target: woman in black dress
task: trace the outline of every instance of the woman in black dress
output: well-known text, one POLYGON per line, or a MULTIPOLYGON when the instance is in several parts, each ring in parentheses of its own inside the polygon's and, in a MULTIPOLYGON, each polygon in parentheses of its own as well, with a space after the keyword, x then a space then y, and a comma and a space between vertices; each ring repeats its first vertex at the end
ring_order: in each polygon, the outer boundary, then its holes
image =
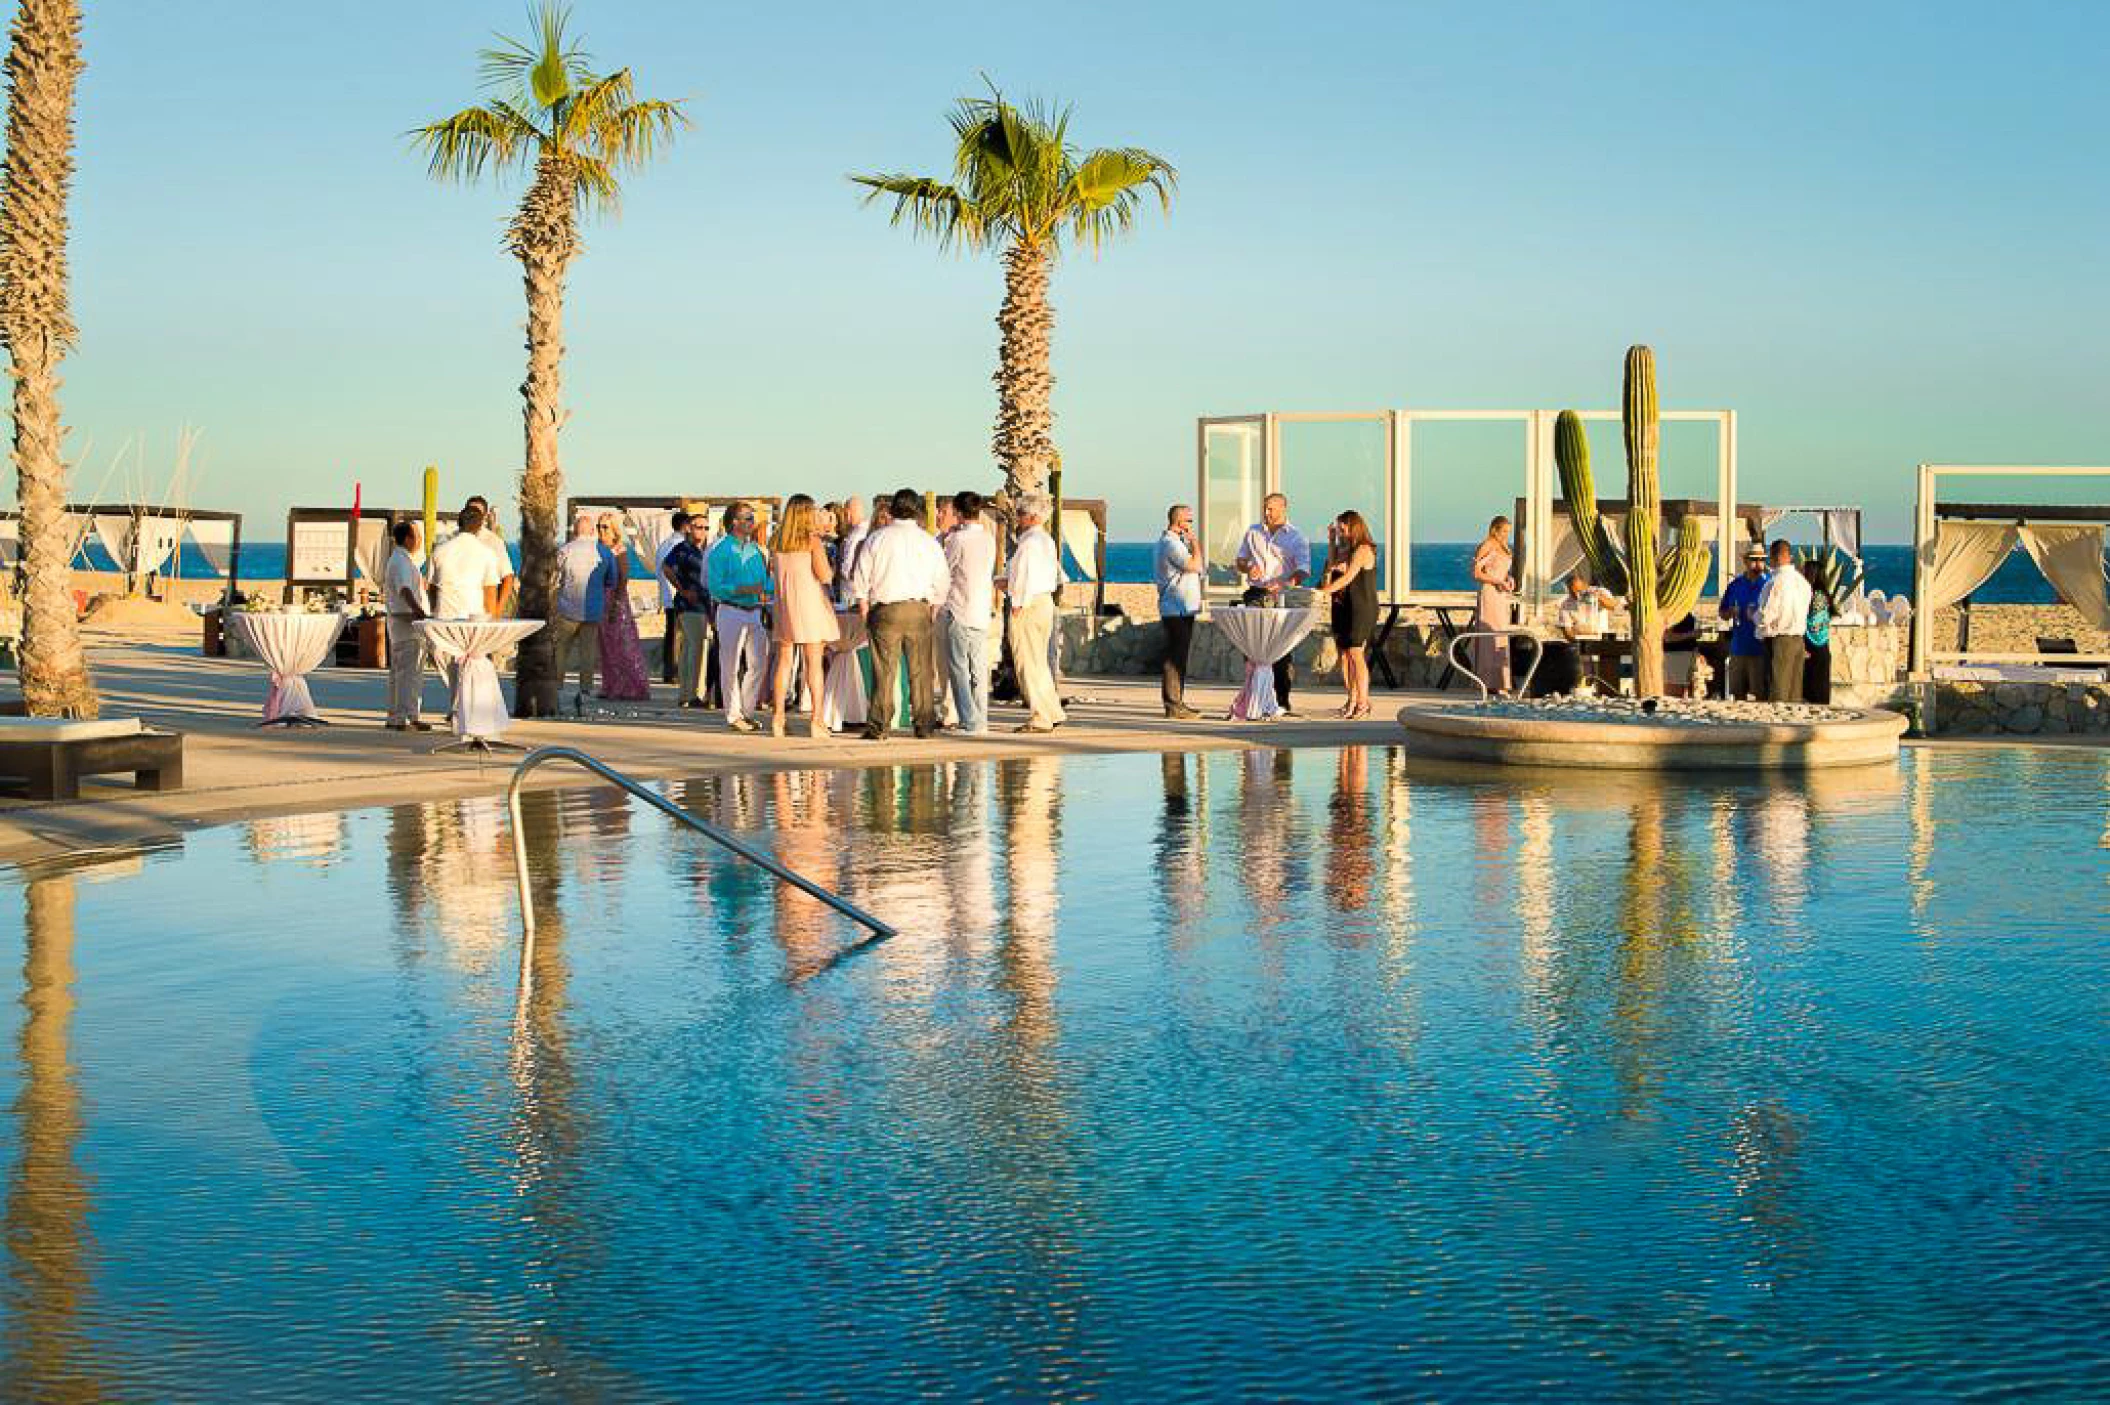
POLYGON ((1331 628, 1341 656, 1341 671, 1349 699, 1337 715, 1351 719, 1369 716, 1369 668, 1365 652, 1377 627, 1376 548, 1364 518, 1352 510, 1341 513, 1330 526, 1326 574, 1317 589, 1331 598, 1331 628))

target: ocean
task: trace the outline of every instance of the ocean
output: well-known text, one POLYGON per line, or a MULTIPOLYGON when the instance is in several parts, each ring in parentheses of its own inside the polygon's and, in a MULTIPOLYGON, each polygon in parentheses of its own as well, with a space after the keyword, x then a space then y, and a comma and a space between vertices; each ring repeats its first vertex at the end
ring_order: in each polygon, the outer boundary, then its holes
MULTIPOLYGON (((1455 591, 1471 590, 1469 563, 1475 543, 1424 543, 1413 548, 1413 575, 1416 589, 1455 591)), ((1972 599, 1985 604, 2056 604, 2057 597, 2026 554, 2017 549, 1972 599)), ((1871 545, 1864 556, 1869 588, 1910 596, 1913 592, 1912 548, 1907 545, 1871 545)), ((1149 582, 1154 542, 1109 542, 1107 576, 1112 583, 1149 582)), ((287 552, 283 542, 244 542, 241 554, 242 575, 255 580, 283 578, 287 552)), ((210 578, 217 575, 187 542, 183 550, 180 573, 185 578, 210 578)), ((76 564, 87 569, 114 569, 98 543, 91 543, 76 564)))

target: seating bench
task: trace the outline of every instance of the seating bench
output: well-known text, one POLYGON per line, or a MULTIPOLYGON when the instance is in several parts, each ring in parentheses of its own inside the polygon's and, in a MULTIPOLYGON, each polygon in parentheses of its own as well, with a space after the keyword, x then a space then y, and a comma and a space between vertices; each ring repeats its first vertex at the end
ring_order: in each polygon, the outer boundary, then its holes
POLYGON ((25 780, 29 798, 36 800, 77 800, 81 776, 131 772, 137 789, 159 791, 180 789, 183 782, 183 734, 146 730, 138 719, 99 721, 72 721, 0 716, 0 777, 25 780))

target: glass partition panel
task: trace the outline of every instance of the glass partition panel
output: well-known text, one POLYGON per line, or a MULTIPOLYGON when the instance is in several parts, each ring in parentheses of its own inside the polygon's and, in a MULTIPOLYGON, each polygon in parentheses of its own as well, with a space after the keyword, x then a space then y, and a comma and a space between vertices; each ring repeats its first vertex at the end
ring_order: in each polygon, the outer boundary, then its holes
MULTIPOLYGON (((1530 425, 1528 418, 1422 419, 1409 412, 1403 432, 1407 437, 1403 453, 1408 462, 1412 546, 1408 587, 1416 592, 1472 590, 1471 557, 1494 515, 1518 517, 1517 502, 1529 495, 1530 425)), ((1521 578, 1523 535, 1520 529, 1513 536, 1517 575, 1521 578)))
POLYGON ((1206 567, 1205 584, 1214 589, 1232 589, 1240 585, 1235 563, 1243 530, 1258 519, 1265 486, 1264 421, 1257 419, 1206 423, 1203 428, 1202 501, 1198 506, 1206 567))
POLYGON ((1290 500, 1290 520, 1304 531, 1310 542, 1314 581, 1325 564, 1328 524, 1342 511, 1355 510, 1367 523, 1378 548, 1378 579, 1383 582, 1388 531, 1387 496, 1388 422, 1384 415, 1364 418, 1316 420, 1278 419, 1279 486, 1290 500))

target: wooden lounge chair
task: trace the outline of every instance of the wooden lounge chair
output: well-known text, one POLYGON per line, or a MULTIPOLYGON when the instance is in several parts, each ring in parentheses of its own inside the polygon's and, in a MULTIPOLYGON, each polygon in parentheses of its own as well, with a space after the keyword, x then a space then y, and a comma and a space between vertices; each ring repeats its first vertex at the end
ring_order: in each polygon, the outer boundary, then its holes
POLYGON ((0 777, 26 781, 28 797, 34 800, 70 800, 79 798, 79 779, 83 776, 131 772, 137 789, 159 791, 181 789, 183 778, 183 736, 179 733, 150 731, 136 718, 104 721, 72 721, 0 716, 0 777))

